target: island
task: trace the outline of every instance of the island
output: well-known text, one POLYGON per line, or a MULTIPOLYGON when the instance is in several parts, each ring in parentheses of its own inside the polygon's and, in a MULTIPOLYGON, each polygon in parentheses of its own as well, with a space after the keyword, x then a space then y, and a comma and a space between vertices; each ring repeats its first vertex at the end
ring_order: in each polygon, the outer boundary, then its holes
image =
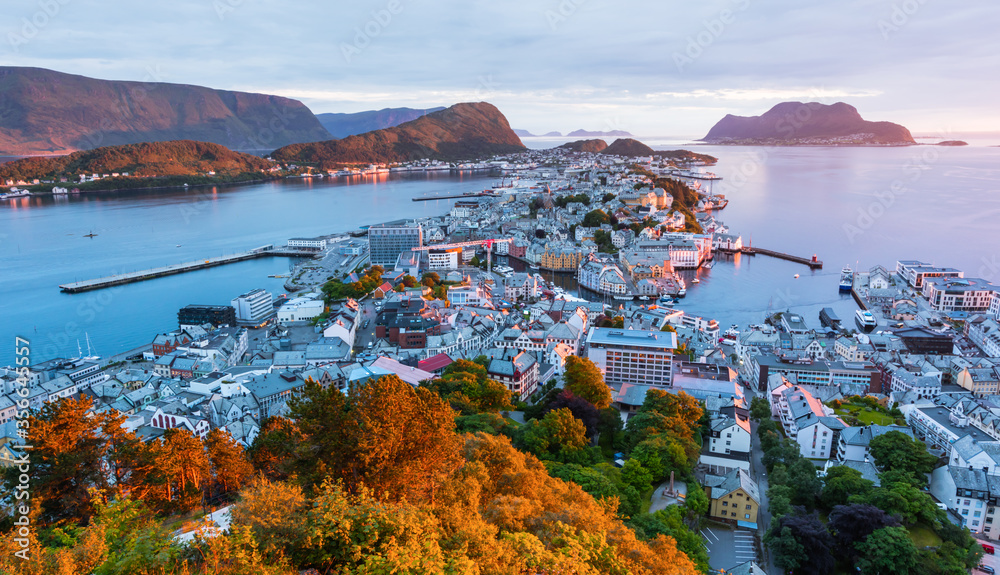
POLYGON ((702 141, 713 144, 739 145, 800 146, 806 145, 833 146, 888 146, 911 145, 916 143, 908 129, 898 124, 883 121, 875 122, 864 120, 856 108, 843 102, 827 105, 816 102, 784 102, 775 106, 760 116, 743 116, 727 115, 712 128, 702 141))

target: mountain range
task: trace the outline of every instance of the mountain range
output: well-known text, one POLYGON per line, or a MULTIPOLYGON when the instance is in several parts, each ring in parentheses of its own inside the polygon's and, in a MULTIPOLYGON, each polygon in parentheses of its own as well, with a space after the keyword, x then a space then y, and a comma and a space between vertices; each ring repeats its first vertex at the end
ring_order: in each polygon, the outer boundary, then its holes
POLYGON ((38 68, 0 67, 0 155, 60 154, 106 146, 154 141, 193 140, 216 143, 237 150, 270 150, 287 144, 327 139, 331 136, 308 108, 299 101, 272 95, 221 90, 183 84, 103 80, 38 68))
POLYGON ((424 109, 402 108, 390 108, 352 113, 320 113, 315 116, 332 137, 338 139, 371 131, 388 128, 416 119, 429 113, 444 110, 446 107, 437 107, 424 109))
POLYGON ((279 161, 315 164, 325 170, 341 165, 398 162, 424 159, 447 160, 474 159, 496 154, 519 152, 526 149, 501 112, 492 103, 459 103, 443 110, 431 113, 394 127, 373 131, 336 140, 290 145, 274 151, 272 157, 279 161))
POLYGON ((819 103, 785 102, 776 105, 762 115, 750 117, 727 115, 715 125, 702 140, 708 143, 718 144, 773 145, 904 145, 915 144, 913 137, 905 127, 894 123, 865 121, 855 107, 842 102, 826 105, 819 103))

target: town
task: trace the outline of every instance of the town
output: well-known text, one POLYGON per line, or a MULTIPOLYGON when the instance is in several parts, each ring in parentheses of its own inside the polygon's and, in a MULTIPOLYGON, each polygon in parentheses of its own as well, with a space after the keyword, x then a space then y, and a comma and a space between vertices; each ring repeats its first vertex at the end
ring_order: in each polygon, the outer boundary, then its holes
MULTIPOLYGON (((778 309, 759 324, 721 328, 727 319, 687 315, 682 308, 688 286, 680 272, 713 266, 717 258, 765 257, 717 218, 729 200, 711 189, 720 180, 704 169, 704 159, 614 158, 557 149, 531 151, 458 168, 494 170, 500 180, 490 189, 456 198, 450 211, 437 217, 384 223, 314 238, 291 238, 284 249, 304 255, 286 280, 287 295, 256 289, 222 302, 193 301, 178 311, 178 321, 135 350, 106 359, 89 353, 32 364, 27 379, 30 411, 73 397, 90 400, 93 414, 114 413, 144 442, 157 442, 178 428, 203 441, 218 429, 248 451, 312 384, 345 392, 390 375, 414 387, 439 386, 477 365, 512 396, 499 421, 535 455, 554 462, 551 473, 590 487, 567 467, 587 463, 567 441, 539 447, 528 438, 561 404, 574 414, 611 408, 612 422, 588 423, 587 438, 619 477, 619 514, 667 519, 674 508, 684 509, 669 533, 700 567, 733 574, 776 573, 826 563, 813 572, 828 572, 839 559, 825 523, 872 546, 876 528, 911 562, 974 566, 992 573, 993 541, 1000 541, 1000 407, 1000 287, 957 270, 911 259, 860 271, 845 268, 830 292, 848 291, 859 307, 856 317, 841 319, 829 308, 814 319, 778 309), (693 413, 682 430, 662 431, 653 420, 684 408, 693 413), (551 277, 575 281, 587 298, 576 297, 551 277), (578 381, 589 376, 602 388, 588 397, 578 381), (563 389, 590 403, 577 411, 563 389), (860 536, 856 516, 871 526, 860 536)), ((13 367, 0 371, 0 465, 13 465, 25 455, 18 432, 18 371, 13 367)), ((851 548, 851 561, 873 574, 884 556, 851 548)), ((771 253, 814 269, 823 265, 817 258, 771 253)), ((435 169, 418 163, 396 169, 435 169)))

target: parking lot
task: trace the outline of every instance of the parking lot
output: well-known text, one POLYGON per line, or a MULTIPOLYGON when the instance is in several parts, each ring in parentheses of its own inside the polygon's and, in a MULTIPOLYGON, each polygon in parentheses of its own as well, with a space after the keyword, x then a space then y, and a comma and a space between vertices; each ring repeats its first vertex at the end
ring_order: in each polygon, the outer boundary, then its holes
POLYGON ((701 531, 709 557, 709 565, 713 570, 728 569, 747 561, 756 559, 756 553, 754 543, 754 533, 748 530, 738 529, 728 529, 717 525, 710 528, 703 528, 701 531))

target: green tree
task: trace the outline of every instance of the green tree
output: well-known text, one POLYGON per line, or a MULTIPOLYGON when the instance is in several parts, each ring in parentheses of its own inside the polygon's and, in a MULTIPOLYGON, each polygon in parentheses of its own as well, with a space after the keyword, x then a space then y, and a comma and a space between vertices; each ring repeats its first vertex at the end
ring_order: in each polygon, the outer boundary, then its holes
POLYGON ((603 375, 591 360, 577 356, 568 356, 566 362, 564 376, 564 388, 578 397, 585 399, 599 409, 610 407, 612 400, 610 390, 604 381, 603 375))
POLYGON ((301 442, 302 437, 296 424, 290 420, 282 417, 270 416, 262 422, 260 431, 247 452, 248 457, 255 471, 259 472, 271 479, 287 479, 289 469, 294 458, 296 446, 301 442))
POLYGON ((782 527, 777 535, 767 534, 764 541, 773 555, 775 564, 782 569, 783 572, 791 572, 808 563, 808 558, 804 546, 797 541, 792 531, 789 527, 782 527))
POLYGON ((212 480, 219 488, 221 493, 226 493, 240 489, 253 472, 253 468, 248 459, 244 450, 233 438, 229 433, 216 428, 211 430, 205 439, 205 444, 210 464, 210 471, 212 480))
POLYGON ((485 367, 472 361, 459 359, 448 366, 440 378, 422 382, 421 386, 433 391, 450 403, 453 408, 463 415, 470 415, 476 413, 495 412, 513 409, 512 392, 499 382, 489 378, 485 367))
POLYGON ((922 442, 898 431, 892 431, 873 438, 870 443, 870 452, 874 458, 876 467, 881 471, 900 470, 914 473, 916 477, 923 478, 924 474, 932 472, 938 459, 927 452, 926 447, 922 442))
POLYGON ((531 453, 544 458, 553 458, 564 461, 575 456, 587 446, 586 428, 582 421, 576 419, 568 408, 562 408, 549 412, 539 420, 533 420, 521 427, 520 441, 522 446, 531 453))
POLYGON ((771 418, 771 409, 767 400, 761 397, 755 397, 751 400, 750 411, 750 415, 754 420, 761 421, 771 418))
POLYGON ((593 228, 600 227, 600 225, 609 223, 610 219, 607 213, 600 209, 596 209, 587 213, 583 218, 582 225, 589 228, 593 228))
POLYGON ((862 574, 879 575, 905 575, 913 572, 918 564, 918 553, 906 529, 902 527, 884 527, 873 532, 866 540, 855 544, 859 553, 858 566, 862 574))
POLYGON ((643 467, 641 463, 635 459, 630 459, 626 461, 621 470, 622 479, 626 484, 630 485, 640 492, 646 491, 652 482, 653 476, 651 472, 643 467))
POLYGON ((815 507, 817 498, 820 494, 822 489, 822 482, 817 476, 817 469, 811 461, 800 457, 790 465, 788 469, 789 480, 788 484, 792 489, 792 504, 801 505, 812 511, 815 507))
POLYGON ((866 496, 874 486, 873 482, 863 478, 859 471, 845 466, 834 466, 829 469, 823 480, 824 485, 821 496, 821 503, 825 509, 830 510, 839 505, 844 505, 848 503, 848 499, 853 495, 866 496))

